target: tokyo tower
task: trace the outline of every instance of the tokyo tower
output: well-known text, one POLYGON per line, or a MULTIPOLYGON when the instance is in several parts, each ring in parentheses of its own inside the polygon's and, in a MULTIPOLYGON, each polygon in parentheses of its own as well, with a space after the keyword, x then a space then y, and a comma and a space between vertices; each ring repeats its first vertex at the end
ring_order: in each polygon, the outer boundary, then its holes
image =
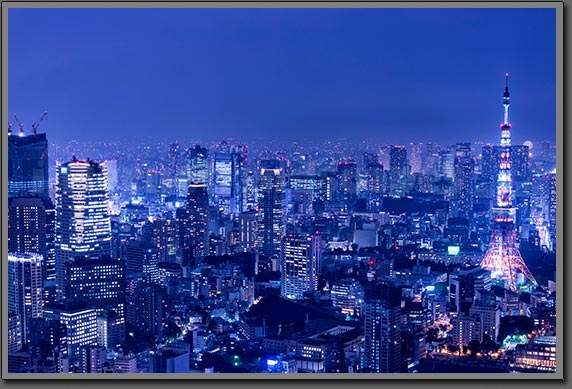
POLYGON ((497 179, 496 198, 496 203, 492 210, 492 230, 488 249, 480 265, 484 269, 491 271, 491 277, 504 280, 512 292, 516 290, 516 279, 519 271, 534 284, 538 285, 536 281, 521 256, 517 243, 517 237, 515 229, 516 208, 513 207, 512 196, 511 160, 510 156, 511 146, 511 125, 509 121, 510 94, 508 84, 508 74, 507 72, 505 92, 503 96, 504 120, 501 129, 500 167, 497 179))

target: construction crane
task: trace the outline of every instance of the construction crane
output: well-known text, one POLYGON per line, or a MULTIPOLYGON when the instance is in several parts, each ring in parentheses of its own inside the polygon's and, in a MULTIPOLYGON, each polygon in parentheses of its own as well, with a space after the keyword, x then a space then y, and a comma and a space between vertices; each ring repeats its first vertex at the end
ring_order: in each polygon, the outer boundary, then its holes
POLYGON ((13 114, 13 115, 16 121, 17 122, 20 129, 20 131, 19 135, 22 136, 24 135, 24 124, 20 122, 18 118, 16 113, 13 114))
POLYGON ((39 120, 32 124, 32 131, 35 136, 38 127, 45 117, 47 115, 48 111, 45 111, 39 120))
POLYGON ((8 135, 10 136, 12 133, 12 127, 13 125, 10 121, 8 124, 8 135))

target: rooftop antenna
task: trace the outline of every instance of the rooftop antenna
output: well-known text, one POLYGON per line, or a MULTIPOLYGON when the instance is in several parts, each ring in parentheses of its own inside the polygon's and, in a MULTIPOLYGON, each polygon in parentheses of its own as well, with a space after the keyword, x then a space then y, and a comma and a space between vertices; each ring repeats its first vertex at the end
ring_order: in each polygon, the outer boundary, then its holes
POLYGON ((34 135, 37 135, 37 129, 40 124, 46 116, 48 112, 49 111, 45 111, 39 120, 32 124, 32 131, 34 135))

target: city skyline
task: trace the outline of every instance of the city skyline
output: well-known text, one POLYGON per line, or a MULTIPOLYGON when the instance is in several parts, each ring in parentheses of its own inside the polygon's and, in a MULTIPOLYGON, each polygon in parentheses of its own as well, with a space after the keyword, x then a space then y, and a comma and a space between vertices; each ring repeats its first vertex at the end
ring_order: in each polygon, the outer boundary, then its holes
POLYGON ((118 10, 10 9, 9 65, 11 86, 9 90, 9 113, 17 113, 28 129, 47 109, 50 113, 40 126, 49 131, 54 142, 73 136, 81 140, 111 140, 135 137, 204 138, 211 141, 228 137, 262 138, 268 136, 285 141, 348 136, 392 144, 414 141, 446 142, 452 132, 462 132, 467 141, 479 137, 485 142, 495 142, 497 125, 502 121, 495 104, 497 80, 509 71, 519 103, 514 108, 515 144, 530 140, 555 142, 555 13, 553 9, 253 9, 118 10), (107 24, 109 28, 101 31, 98 25, 107 24), (32 62, 25 60, 31 55, 38 59, 32 62), (155 18, 152 29, 146 26, 155 18))
MULTIPOLYGON (((554 9, 189 9, 176 10, 51 9, 29 12, 32 17, 51 15, 40 28, 11 33, 13 52, 21 54, 32 49, 26 38, 45 49, 33 65, 11 66, 11 107, 19 105, 20 90, 39 76, 38 94, 30 93, 26 104, 35 105, 40 94, 68 118, 51 120, 47 110, 30 126, 24 119, 26 111, 18 111, 8 128, 8 238, 6 326, 7 372, 19 375, 40 373, 185 374, 315 374, 344 373, 344 377, 383 378, 385 373, 461 373, 546 374, 545 379, 562 375, 561 323, 557 322, 562 243, 557 230, 557 159, 554 70, 538 71, 555 64, 554 9), (501 40, 483 29, 503 20, 501 40), (79 118, 84 122, 87 135, 67 127, 79 118), (159 22, 142 32, 143 22, 153 15, 159 22), (92 23, 110 26, 98 38, 92 23), (553 126, 549 133, 530 129, 542 125, 553 126), (56 47, 63 55, 41 58, 56 47), (112 129, 122 122, 121 139, 112 129), (86 27, 76 36, 69 33, 78 26, 86 27), (502 52, 493 65, 488 58, 502 52)), ((30 10, 15 9, 11 14, 11 22, 30 10)))

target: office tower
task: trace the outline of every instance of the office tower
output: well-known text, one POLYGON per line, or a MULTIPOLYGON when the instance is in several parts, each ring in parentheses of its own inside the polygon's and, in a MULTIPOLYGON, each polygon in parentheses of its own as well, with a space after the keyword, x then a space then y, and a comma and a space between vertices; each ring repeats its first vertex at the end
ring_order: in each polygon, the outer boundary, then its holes
POLYGON ((403 179, 407 174, 408 167, 407 162, 407 151, 405 147, 401 146, 390 146, 389 159, 389 165, 390 185, 392 192, 398 194, 402 194, 404 187, 403 179))
POLYGON ((369 209, 374 210, 378 207, 380 207, 384 190, 384 171, 383 166, 379 163, 375 163, 373 164, 368 164, 366 167, 367 182, 366 195, 369 209))
POLYGON ((18 135, 8 135, 8 197, 19 197, 38 196, 42 198, 49 198, 48 167, 48 142, 45 134, 38 134, 26 135, 22 132, 18 135))
POLYGON ((256 181, 255 172, 250 169, 246 174, 245 193, 246 191, 245 198, 245 210, 248 211, 255 210, 258 204, 257 193, 256 181))
POLYGON ((488 250, 480 266, 491 271, 492 277, 502 279, 511 290, 516 291, 517 272, 521 273, 534 284, 538 285, 536 281, 522 258, 518 247, 515 223, 516 210, 513 206, 513 195, 511 171, 511 126, 509 118, 510 95, 508 85, 508 75, 507 73, 505 91, 503 96, 504 120, 501 126, 501 145, 499 171, 497 179, 496 205, 493 209, 492 231, 488 250))
POLYGON ((413 142, 415 143, 410 143, 407 152, 409 157, 409 161, 411 166, 411 173, 423 173, 423 150, 424 152, 423 144, 418 142, 413 142))
POLYGON ((357 162, 350 160, 348 161, 342 161, 338 162, 337 174, 338 182, 338 199, 346 204, 350 208, 354 207, 357 197, 357 162))
POLYGON ((188 164, 188 184, 194 183, 195 184, 200 184, 209 185, 209 155, 207 149, 199 145, 195 145, 194 147, 190 149, 188 164))
POLYGON ((38 254, 15 254, 9 253, 8 258, 8 313, 13 313, 20 316, 22 331, 22 342, 27 345, 32 345, 31 333, 32 331, 33 319, 41 318, 44 303, 43 296, 42 267, 43 257, 38 254))
POLYGON ((258 223, 257 214, 255 210, 243 212, 239 215, 239 250, 244 252, 248 252, 256 249, 257 245, 257 237, 258 223))
POLYGON ((466 218, 471 218, 473 209, 475 184, 475 179, 474 175, 475 167, 475 162, 471 154, 471 148, 470 143, 463 143, 457 145, 454 167, 454 193, 453 204, 454 216, 466 218))
POLYGON ((112 349, 124 344, 125 342, 125 316, 120 315, 112 311, 105 311, 98 314, 96 321, 97 322, 98 344, 103 346, 108 349, 112 349))
POLYGON ((116 160, 106 160, 104 162, 107 167, 108 175, 108 184, 110 193, 114 193, 115 192, 117 188, 119 183, 118 166, 118 161, 116 160))
POLYGON ((180 145, 177 140, 176 142, 170 145, 168 153, 167 168, 167 177, 172 179, 176 178, 179 172, 179 166, 181 155, 181 150, 180 145))
POLYGON ((20 254, 29 253, 35 253, 40 254, 43 258, 43 279, 47 281, 55 281, 55 250, 54 246, 55 232, 55 210, 50 198, 32 197, 11 197, 8 201, 8 252, 20 254))
POLYGON ((500 307, 496 305, 486 305, 474 304, 470 309, 470 316, 478 317, 480 321, 480 327, 483 333, 490 337, 490 339, 496 342, 499 334, 500 324, 500 307))
POLYGON ((72 161, 59 165, 56 171, 56 226, 55 230, 56 240, 56 285, 58 298, 63 298, 63 290, 65 289, 64 264, 79 257, 97 259, 104 255, 111 255, 111 225, 109 211, 109 196, 107 178, 107 167, 103 164, 88 160, 79 160, 74 157, 72 161))
POLYGON ((131 240, 124 248, 125 269, 127 272, 142 273, 146 282, 155 283, 159 283, 159 257, 155 245, 150 242, 138 240, 131 240))
POLYGON ((286 235, 282 241, 281 274, 281 296, 290 299, 304 299, 304 292, 311 292, 317 290, 321 259, 321 240, 319 236, 315 235, 306 236, 298 235, 286 235))
POLYGON ((435 175, 435 166, 434 151, 435 147, 432 142, 427 142, 423 148, 422 155, 422 173, 426 175, 435 175))
POLYGON ((438 157, 437 172, 438 176, 447 178, 452 179, 454 178, 455 155, 452 150, 448 149, 446 150, 442 150, 438 152, 438 157))
POLYGON ((337 281, 332 285, 331 294, 332 305, 336 307, 341 308, 341 312, 346 315, 352 316, 355 315, 360 315, 362 310, 362 306, 364 302, 364 288, 358 281, 352 278, 346 278, 337 281))
POLYGON ((326 198, 326 181, 324 176, 315 176, 299 175, 289 176, 287 183, 288 188, 294 191, 310 191, 312 195, 312 201, 324 201, 326 198))
POLYGON ((165 300, 167 293, 165 288, 156 286, 140 285, 134 292, 127 302, 127 322, 134 327, 136 331, 142 332, 148 334, 159 334, 162 324, 165 300))
POLYGON ((247 160, 247 146, 239 146, 232 146, 232 177, 231 200, 231 207, 230 212, 236 216, 241 212, 246 211, 245 182, 245 175, 244 177, 245 164, 247 160))
POLYGON ((167 262, 174 263, 176 260, 177 240, 176 227, 176 220, 168 215, 163 216, 165 217, 157 218, 153 223, 153 241, 154 241, 158 256, 158 262, 161 263, 167 262))
POLYGON ((325 172, 321 174, 323 175, 325 182, 325 201, 337 201, 338 197, 338 188, 339 190, 337 174, 333 172, 325 172))
POLYGON ((233 178, 233 157, 231 153, 230 146, 227 141, 222 141, 217 147, 214 157, 214 168, 213 172, 214 177, 213 188, 213 203, 222 211, 223 215, 228 215, 231 211, 232 184, 233 178))
POLYGON ((8 312, 8 337, 7 341, 8 345, 8 353, 13 353, 17 352, 21 350, 23 345, 22 321, 20 315, 16 313, 8 312))
POLYGON ((112 259, 108 256, 97 260, 79 259, 72 262, 68 262, 64 264, 65 270, 65 275, 67 280, 65 291, 65 302, 78 302, 85 303, 88 307, 93 308, 99 313, 107 310, 111 310, 124 317, 125 295, 125 264, 120 260, 112 259))
POLYGON ((199 184, 189 184, 186 206, 189 220, 189 242, 192 252, 192 257, 194 262, 199 262, 207 255, 206 251, 208 246, 208 207, 209 209, 207 187, 208 186, 199 184))
POLYGON ((261 163, 259 189, 258 202, 259 200, 258 217, 258 247, 265 256, 277 258, 279 256, 281 241, 281 237, 285 232, 285 195, 284 188, 285 184, 283 171, 278 160, 263 160, 261 163))
POLYGON ((101 346, 93 345, 88 346, 84 346, 80 348, 80 359, 78 372, 83 373, 103 373, 104 364, 106 363, 107 352, 105 347, 101 346))
POLYGON ((453 328, 451 339, 452 344, 457 346, 466 347, 472 340, 481 341, 482 339, 482 334, 481 321, 478 317, 461 314, 457 317, 454 317, 451 321, 453 328))
POLYGON ((384 281, 369 287, 366 291, 366 299, 364 308, 365 326, 365 335, 364 339, 365 355, 365 364, 364 368, 365 372, 376 373, 392 373, 401 371, 401 315, 400 311, 401 303, 401 288, 395 287, 390 283, 384 281))
POLYGON ((52 322, 52 328, 56 331, 52 337, 52 346, 59 351, 58 360, 58 373, 64 373, 79 371, 82 353, 81 350, 83 346, 88 346, 97 345, 97 324, 96 319, 97 315, 95 310, 78 303, 68 304, 50 304, 44 307, 43 317, 52 322))
POLYGON ((498 165, 499 167, 498 158, 498 147, 496 150, 494 145, 483 145, 481 155, 481 176, 484 181, 489 182, 495 182, 498 174, 498 165))

